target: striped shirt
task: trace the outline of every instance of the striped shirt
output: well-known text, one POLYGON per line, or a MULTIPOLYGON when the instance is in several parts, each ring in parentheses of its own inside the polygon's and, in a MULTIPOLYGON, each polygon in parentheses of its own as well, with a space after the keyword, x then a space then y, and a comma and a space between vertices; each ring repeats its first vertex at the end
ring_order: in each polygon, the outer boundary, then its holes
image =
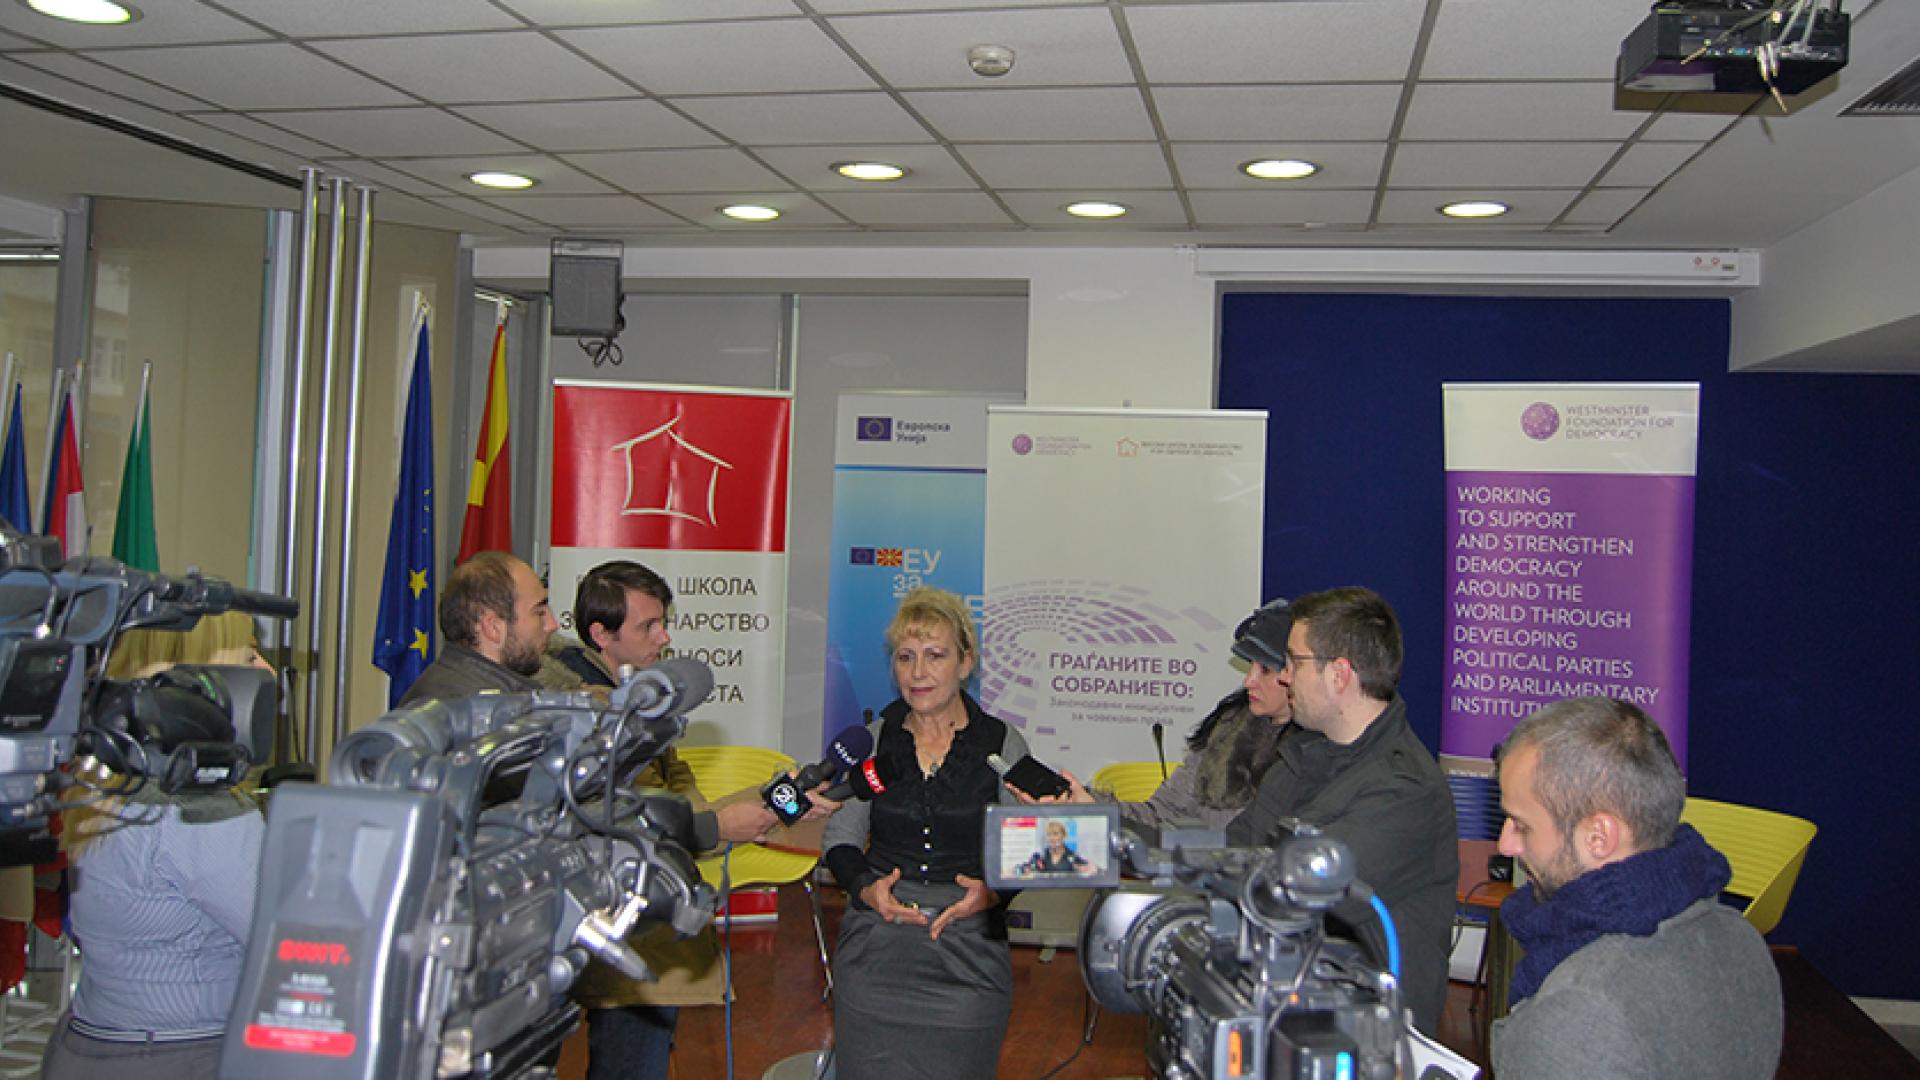
POLYGON ((128 824, 115 824, 80 851, 72 870, 71 927, 85 957, 72 1015, 89 1028, 177 1037, 221 1033, 232 1005, 251 924, 265 824, 263 816, 232 795, 195 796, 188 816, 177 803, 137 800, 119 812, 128 824))

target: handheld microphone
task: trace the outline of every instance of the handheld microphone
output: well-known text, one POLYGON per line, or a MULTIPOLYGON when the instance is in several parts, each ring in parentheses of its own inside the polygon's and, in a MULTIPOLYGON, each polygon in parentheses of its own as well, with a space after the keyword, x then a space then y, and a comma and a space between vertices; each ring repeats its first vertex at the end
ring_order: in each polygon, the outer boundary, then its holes
POLYGON ((844 801, 850 798, 862 801, 871 801, 905 776, 905 768, 897 758, 883 759, 877 756, 860 763, 848 772, 841 782, 824 792, 824 797, 837 801, 844 801))
POLYGON ((1163 782, 1169 778, 1169 772, 1164 751, 1164 726, 1162 722, 1156 721, 1151 725, 1151 733, 1154 741, 1163 782))
POLYGON ((803 817, 814 804, 805 792, 856 766, 871 754, 874 746, 873 734, 865 727, 854 726, 844 730, 833 739, 823 760, 803 767, 796 776, 776 775, 761 791, 763 801, 779 817, 783 824, 791 825, 803 817))
POLYGON ((1034 798, 1063 795, 1070 792, 1071 788, 1067 781, 1057 773, 1028 755, 1010 766, 1000 754, 992 753, 987 756, 988 765, 1007 783, 1034 798))

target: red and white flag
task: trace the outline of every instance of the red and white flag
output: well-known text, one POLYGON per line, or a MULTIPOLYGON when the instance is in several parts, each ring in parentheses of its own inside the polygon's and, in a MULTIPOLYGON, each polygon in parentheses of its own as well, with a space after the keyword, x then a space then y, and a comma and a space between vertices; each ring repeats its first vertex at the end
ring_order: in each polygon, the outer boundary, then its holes
POLYGON ((53 456, 50 462, 43 514, 42 534, 61 538, 65 555, 70 558, 87 553, 90 529, 86 510, 81 462, 75 430, 72 395, 68 393, 63 399, 53 442, 53 456))

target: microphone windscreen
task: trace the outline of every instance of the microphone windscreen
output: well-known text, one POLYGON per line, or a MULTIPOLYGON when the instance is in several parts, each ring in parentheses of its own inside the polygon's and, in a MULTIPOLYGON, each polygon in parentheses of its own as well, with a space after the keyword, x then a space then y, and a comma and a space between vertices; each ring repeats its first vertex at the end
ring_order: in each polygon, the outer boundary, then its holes
POLYGON ((714 686, 714 676, 710 667, 701 660, 685 657, 674 657, 658 661, 651 669, 665 676, 673 688, 673 699, 680 707, 677 711, 684 712, 705 701, 712 693, 714 686))
POLYGON ((871 732, 867 727, 855 725, 848 728, 836 735, 829 747, 827 758, 842 770, 852 768, 873 754, 874 740, 871 732))

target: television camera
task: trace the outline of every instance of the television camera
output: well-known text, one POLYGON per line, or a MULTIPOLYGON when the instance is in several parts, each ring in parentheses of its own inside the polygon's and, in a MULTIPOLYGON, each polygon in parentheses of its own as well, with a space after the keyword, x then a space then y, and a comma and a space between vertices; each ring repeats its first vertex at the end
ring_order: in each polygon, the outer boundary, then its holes
POLYGON ((178 668, 154 678, 114 685, 98 676, 118 634, 128 629, 190 630, 202 616, 230 611, 277 617, 296 616, 297 604, 285 598, 246 590, 194 572, 178 578, 136 570, 108 558, 80 557, 62 562, 58 540, 23 535, 0 518, 0 867, 49 861, 58 849, 47 822, 66 788, 79 785, 103 794, 128 795, 150 782, 166 792, 231 785, 271 749, 276 696, 269 674, 243 668, 178 668), (112 790, 98 788, 88 768, 65 774, 59 766, 71 760, 98 760, 116 776, 112 790))
POLYGON ((1354 875, 1354 860, 1346 845, 1295 822, 1289 838, 1270 848, 1229 847, 1217 831, 1169 831, 1154 838, 1121 826, 1114 804, 989 807, 986 825, 986 879, 993 888, 1098 887, 1083 919, 1078 942, 1083 977, 1093 1001, 1112 1011, 1147 1013, 1152 1019, 1146 1057, 1151 1075, 1165 1080, 1389 1078, 1414 1075, 1396 978, 1397 950, 1387 910, 1354 875), (1118 889, 1122 867, 1152 887, 1118 889), (1328 933, 1329 916, 1352 933, 1354 940, 1328 933))
POLYGON ((685 729, 685 713, 712 692, 712 672, 699 661, 677 658, 633 674, 606 699, 587 692, 487 693, 395 711, 344 738, 333 753, 327 785, 281 785, 270 812, 254 920, 218 1073, 225 1080, 539 1076, 580 1016, 565 994, 594 956, 634 979, 651 979, 646 963, 624 943, 636 926, 665 923, 687 938, 711 920, 717 896, 700 881, 690 856, 692 815, 684 799, 638 793, 629 781, 685 729))

